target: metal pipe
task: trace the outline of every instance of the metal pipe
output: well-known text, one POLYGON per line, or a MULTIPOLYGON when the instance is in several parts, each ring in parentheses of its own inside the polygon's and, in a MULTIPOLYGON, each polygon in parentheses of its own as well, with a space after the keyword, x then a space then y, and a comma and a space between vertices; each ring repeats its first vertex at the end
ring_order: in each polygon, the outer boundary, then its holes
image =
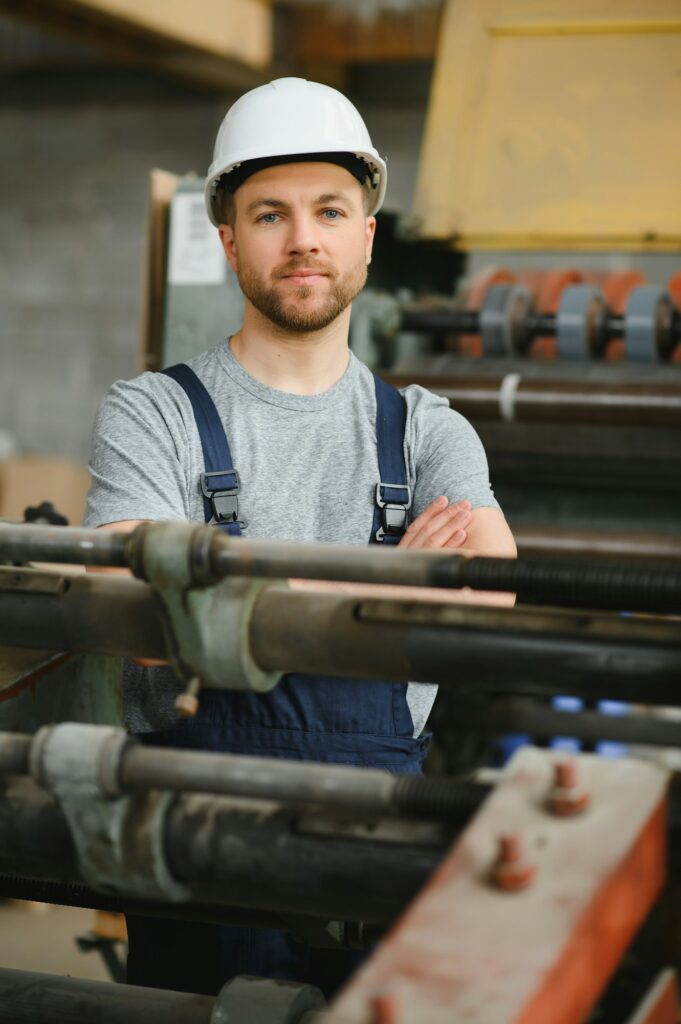
POLYGON ((22 647, 163 658, 166 653, 159 610, 150 586, 131 578, 87 573, 67 576, 28 569, 0 569, 0 643, 22 647))
POLYGON ((26 560, 97 566, 128 567, 124 551, 124 544, 127 534, 113 531, 81 528, 9 523, 3 522, 0 526, 0 560, 22 563, 26 560))
POLYGON ((509 698, 495 701, 482 707, 472 707, 463 702, 452 702, 451 710, 443 715, 448 731, 467 733, 472 731, 492 735, 501 735, 514 732, 527 734, 534 739, 550 739, 557 736, 570 736, 591 744, 606 741, 628 744, 678 748, 681 741, 681 723, 634 713, 628 715, 614 716, 592 711, 563 712, 520 698, 509 698))
POLYGON ((97 1024, 166 1024, 210 1024, 216 1001, 215 997, 97 981, 18 970, 0 968, 0 1024, 80 1024, 97 1021, 97 1024))
POLYGON ((668 566, 681 566, 681 537, 669 534, 651 534, 614 531, 577 530, 569 528, 530 526, 510 523, 521 559, 545 555, 593 560, 625 560, 629 563, 636 561, 668 566))
MULTIPOLYGON (((269 671, 295 671, 396 681, 422 680, 447 684, 468 678, 487 691, 522 687, 526 692, 553 693, 570 692, 652 703, 674 704, 679 701, 681 670, 681 638, 678 624, 545 609, 497 609, 449 604, 369 600, 342 594, 287 591, 274 587, 263 590, 255 604, 248 639, 257 665, 269 671)), ((27 595, 17 591, 0 591, 0 643, 59 650, 66 648, 164 658, 166 652, 159 615, 149 587, 135 581, 94 576, 88 579, 87 600, 69 605, 71 592, 27 595), (112 604, 110 587, 115 582, 118 595, 112 604), (136 599, 129 604, 125 598, 127 591, 136 599)))
MULTIPOLYGON (((25 900, 78 908, 85 908, 130 916, 156 917, 198 923, 216 924, 249 928, 263 928, 302 934, 309 927, 319 933, 319 920, 298 915, 281 915, 268 912, 193 903, 170 902, 164 903, 134 900, 102 893, 86 886, 5 875, 0 875, 0 899, 25 900)), ((379 939, 379 930, 375 927, 354 930, 357 938, 366 940, 362 947, 372 945, 379 939)))
POLYGON ((307 673, 394 680, 420 680, 460 686, 462 681, 489 692, 566 693, 670 705, 681 702, 681 633, 676 622, 666 623, 543 609, 498 609, 436 604, 354 599, 335 595, 277 591, 265 589, 256 602, 250 633, 251 649, 258 664, 266 670, 294 671, 304 664, 307 673))
MULTIPOLYGON (((295 544, 231 538, 214 528, 187 524, 191 563, 197 582, 215 581, 231 574, 271 578, 294 577, 323 580, 420 586, 449 589, 470 588, 485 591, 511 591, 548 603, 570 606, 665 612, 681 611, 681 572, 675 569, 605 565, 553 560, 522 560, 457 556, 447 552, 388 550, 347 545, 295 544)), ((43 551, 43 536, 55 533, 63 535, 68 528, 39 526, 9 527, 7 536, 0 525, 0 558, 7 550, 32 558, 34 546, 43 551), (17 539, 17 530, 25 532, 17 539)), ((128 535, 113 535, 124 547, 125 556, 138 574, 142 574, 144 542, 151 530, 163 529, 163 524, 144 524, 128 535)), ((82 558, 83 531, 77 531, 70 553, 82 558)), ((59 551, 63 558, 70 550, 66 540, 59 551)), ((88 531, 97 538, 100 531, 88 531)))
POLYGON ((505 385, 509 378, 508 373, 495 376, 458 376, 415 371, 384 374, 385 380, 397 387, 418 384, 446 398, 453 409, 474 420, 511 420, 519 422, 581 422, 593 424, 631 425, 636 427, 655 426, 679 426, 681 422, 681 384, 644 382, 543 379, 528 378, 515 364, 511 399, 505 385))
MULTIPOLYGON (((154 788, 174 791, 237 796, 318 805, 377 816, 413 817, 441 820, 459 820, 461 805, 460 785, 453 780, 398 776, 382 770, 331 764, 313 764, 271 758, 199 751, 175 750, 143 746, 133 740, 121 750, 116 779, 124 792, 154 788)), ((32 737, 0 731, 0 773, 25 774, 29 772, 29 753, 32 737)))
MULTIPOLYGON (((430 875, 451 841, 453 825, 400 821, 359 823, 319 813, 302 815, 299 810, 270 801, 185 794, 176 799, 167 813, 163 835, 164 853, 173 876, 187 883, 193 904, 342 921, 362 921, 372 925, 385 925, 397 916, 430 875)), ((54 799, 28 778, 0 779, 0 874, 76 884, 83 882, 66 818, 54 799)), ((464 824, 474 810, 474 805, 464 798, 459 821, 464 824)))
POLYGON ((382 829, 374 821, 363 824, 318 813, 303 815, 277 804, 254 803, 251 809, 242 799, 185 794, 170 808, 165 825, 165 848, 171 873, 180 880, 190 880, 192 894, 202 903, 226 903, 234 907, 263 909, 282 914, 299 914, 331 920, 360 921, 381 926, 393 920, 420 889, 440 861, 453 836, 449 828, 422 823, 395 823, 392 830, 382 829))

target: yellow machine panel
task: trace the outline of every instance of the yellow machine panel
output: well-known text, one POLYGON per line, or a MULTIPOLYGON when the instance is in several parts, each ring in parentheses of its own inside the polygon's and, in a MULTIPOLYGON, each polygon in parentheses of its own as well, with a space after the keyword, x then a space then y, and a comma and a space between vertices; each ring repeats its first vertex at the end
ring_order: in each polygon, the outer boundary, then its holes
POLYGON ((422 236, 450 239, 458 248, 675 250, 681 246, 681 130, 681 0, 459 0, 448 0, 443 19, 415 200, 415 225, 422 236))

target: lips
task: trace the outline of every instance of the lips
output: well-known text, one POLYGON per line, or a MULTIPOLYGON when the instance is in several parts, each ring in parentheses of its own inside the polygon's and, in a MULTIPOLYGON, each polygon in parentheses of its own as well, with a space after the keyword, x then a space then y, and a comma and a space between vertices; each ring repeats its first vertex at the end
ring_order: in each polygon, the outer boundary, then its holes
POLYGON ((309 272, 296 272, 298 273, 284 275, 283 280, 284 280, 297 285, 310 285, 316 283, 324 278, 328 275, 317 272, 307 271, 309 272))

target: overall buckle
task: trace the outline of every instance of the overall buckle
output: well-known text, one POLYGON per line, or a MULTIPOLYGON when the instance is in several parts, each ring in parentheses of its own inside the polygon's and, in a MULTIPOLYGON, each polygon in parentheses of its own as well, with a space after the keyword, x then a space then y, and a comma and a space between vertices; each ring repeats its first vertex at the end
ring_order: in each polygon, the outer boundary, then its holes
POLYGON ((408 511, 411 507, 412 501, 411 488, 405 484, 394 484, 379 482, 376 488, 376 502, 381 511, 381 525, 376 533, 376 541, 383 544, 386 538, 400 538, 404 533, 407 527, 408 511))
POLYGON ((213 515, 217 523, 236 523, 243 526, 238 517, 238 493, 240 489, 240 482, 238 474, 234 468, 226 471, 203 472, 200 476, 201 492, 209 501, 213 515), (212 478, 213 483, 209 483, 212 478))

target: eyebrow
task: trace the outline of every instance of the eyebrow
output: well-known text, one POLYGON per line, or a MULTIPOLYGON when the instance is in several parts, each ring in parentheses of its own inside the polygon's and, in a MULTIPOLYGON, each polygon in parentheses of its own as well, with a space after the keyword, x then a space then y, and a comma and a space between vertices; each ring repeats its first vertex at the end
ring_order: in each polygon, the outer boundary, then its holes
MULTIPOLYGON (((283 201, 273 198, 258 198, 250 203, 247 208, 247 212, 249 213, 263 207, 271 209, 288 209, 290 205, 283 201)), ((353 205, 352 201, 346 193, 340 192, 323 193, 313 201, 313 205, 324 205, 335 202, 340 202, 352 207, 353 205)))

